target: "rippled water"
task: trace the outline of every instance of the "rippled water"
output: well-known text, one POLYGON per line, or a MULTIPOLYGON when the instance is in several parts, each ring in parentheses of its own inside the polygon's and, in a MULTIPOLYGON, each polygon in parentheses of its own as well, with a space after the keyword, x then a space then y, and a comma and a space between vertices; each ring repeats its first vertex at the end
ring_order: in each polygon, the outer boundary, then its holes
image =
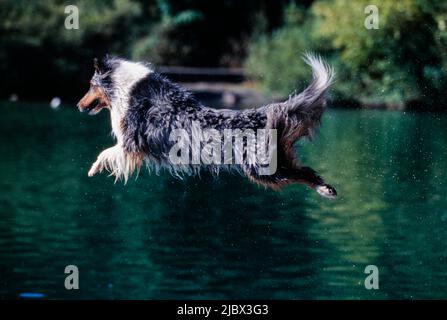
POLYGON ((206 175, 179 181, 166 174, 154 175, 143 172, 138 179, 124 186, 103 175, 89 179, 86 174, 91 163, 102 149, 113 144, 109 131, 110 126, 106 112, 94 118, 79 114, 72 106, 53 111, 46 105, 12 104, 2 103, 0 111, 0 297, 16 298, 24 292, 41 293, 47 298, 125 298, 144 299, 187 298, 340 299, 375 298, 447 298, 447 116, 422 113, 330 110, 325 116, 322 129, 314 143, 300 143, 301 157, 305 163, 319 171, 340 192, 337 200, 326 200, 302 186, 291 186, 279 193, 260 188, 237 176, 225 174, 216 180, 206 175), (71 264, 78 266, 80 273, 80 291, 64 289, 64 267, 71 264), (364 267, 375 264, 380 270, 380 290, 364 289, 364 267))

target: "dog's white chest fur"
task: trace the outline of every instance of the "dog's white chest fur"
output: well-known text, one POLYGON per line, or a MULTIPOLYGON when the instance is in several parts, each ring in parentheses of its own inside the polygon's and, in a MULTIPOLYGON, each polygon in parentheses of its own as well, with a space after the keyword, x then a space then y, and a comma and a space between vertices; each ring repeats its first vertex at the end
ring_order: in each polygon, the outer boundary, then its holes
POLYGON ((123 136, 122 127, 121 122, 122 124, 123 115, 119 112, 115 110, 112 109, 111 114, 111 120, 112 132, 115 137, 117 140, 118 144, 122 145, 121 144, 123 140, 123 136))
POLYGON ((138 82, 146 77, 149 73, 153 72, 149 67, 143 64, 126 61, 122 61, 113 74, 112 79, 115 91, 115 96, 112 101, 111 105, 111 119, 112 131, 118 142, 118 144, 121 144, 123 139, 122 120, 128 108, 131 91, 138 82))
POLYGON ((87 175, 92 176, 97 172, 101 172, 104 168, 108 170, 118 179, 122 177, 126 183, 130 174, 134 171, 139 169, 144 159, 141 155, 128 153, 124 151, 123 144, 124 134, 122 124, 124 118, 129 107, 129 101, 134 87, 140 81, 153 71, 145 65, 138 63, 133 63, 126 61, 121 61, 119 65, 113 73, 112 78, 114 92, 114 96, 111 101, 110 106, 112 131, 117 140, 116 145, 101 152, 87 175))

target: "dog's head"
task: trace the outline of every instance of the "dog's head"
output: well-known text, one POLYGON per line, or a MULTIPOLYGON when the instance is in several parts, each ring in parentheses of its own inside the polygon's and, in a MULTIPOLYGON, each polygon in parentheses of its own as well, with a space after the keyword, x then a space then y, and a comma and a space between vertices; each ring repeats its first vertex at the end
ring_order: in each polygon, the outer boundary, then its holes
POLYGON ((134 62, 119 58, 107 56, 101 60, 95 59, 94 64, 95 71, 93 76, 90 81, 90 89, 78 103, 78 107, 81 112, 87 112, 91 115, 96 114, 104 108, 112 110, 115 108, 122 111, 126 110, 129 98, 132 94, 132 90, 138 82, 143 80, 152 70, 147 63, 134 62))
POLYGON ((109 91, 111 83, 111 75, 113 67, 111 60, 107 58, 99 60, 94 58, 94 67, 95 71, 90 81, 90 87, 88 91, 80 101, 77 105, 81 112, 86 112, 91 115, 97 114, 99 112, 104 108, 110 108, 111 104, 110 95, 109 91))

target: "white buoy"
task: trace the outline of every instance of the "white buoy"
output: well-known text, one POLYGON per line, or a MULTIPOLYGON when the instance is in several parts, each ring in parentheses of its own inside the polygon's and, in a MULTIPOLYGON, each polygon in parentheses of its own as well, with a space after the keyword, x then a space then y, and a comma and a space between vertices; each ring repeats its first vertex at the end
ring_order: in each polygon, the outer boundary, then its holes
POLYGON ((51 108, 56 109, 60 106, 61 103, 61 99, 59 97, 55 97, 51 100, 50 104, 51 108))
POLYGON ((235 94, 231 92, 227 91, 225 91, 222 96, 222 100, 224 105, 227 106, 233 106, 236 104, 237 98, 235 94))
POLYGON ((9 101, 12 102, 17 102, 18 100, 19 99, 17 94, 14 93, 9 97, 9 101))

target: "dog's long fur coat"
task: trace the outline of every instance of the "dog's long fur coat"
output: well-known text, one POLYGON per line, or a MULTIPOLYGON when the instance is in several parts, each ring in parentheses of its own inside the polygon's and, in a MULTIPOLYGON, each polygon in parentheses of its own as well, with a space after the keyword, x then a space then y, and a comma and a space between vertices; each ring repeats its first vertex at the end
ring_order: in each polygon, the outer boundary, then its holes
MULTIPOLYGON (((302 93, 293 95, 285 102, 271 104, 254 109, 242 110, 212 109, 204 106, 193 97, 189 92, 153 71, 149 65, 116 58, 106 58, 100 61, 95 61, 95 73, 92 78, 89 92, 82 98, 78 105, 80 110, 94 114, 107 107, 110 111, 113 132, 117 140, 117 144, 101 153, 89 172, 89 177, 105 169, 118 178, 127 179, 132 172, 137 170, 145 163, 157 169, 163 167, 177 175, 180 173, 193 174, 200 170, 201 165, 175 165, 170 162, 168 155, 175 142, 169 139, 171 132, 175 129, 183 129, 193 135, 192 122, 198 123, 203 129, 215 129, 222 133, 224 129, 276 129, 278 138, 277 157, 277 171, 271 175, 260 175, 257 166, 246 163, 232 166, 253 181, 262 185, 276 189, 288 184, 296 182, 306 184, 325 197, 335 197, 337 192, 310 168, 301 166, 297 159, 293 144, 302 137, 312 135, 321 118, 325 105, 325 96, 333 78, 333 71, 318 57, 307 55, 305 60, 312 67, 313 81, 302 93)), ((207 166, 213 172, 218 173, 220 165, 207 166)))

